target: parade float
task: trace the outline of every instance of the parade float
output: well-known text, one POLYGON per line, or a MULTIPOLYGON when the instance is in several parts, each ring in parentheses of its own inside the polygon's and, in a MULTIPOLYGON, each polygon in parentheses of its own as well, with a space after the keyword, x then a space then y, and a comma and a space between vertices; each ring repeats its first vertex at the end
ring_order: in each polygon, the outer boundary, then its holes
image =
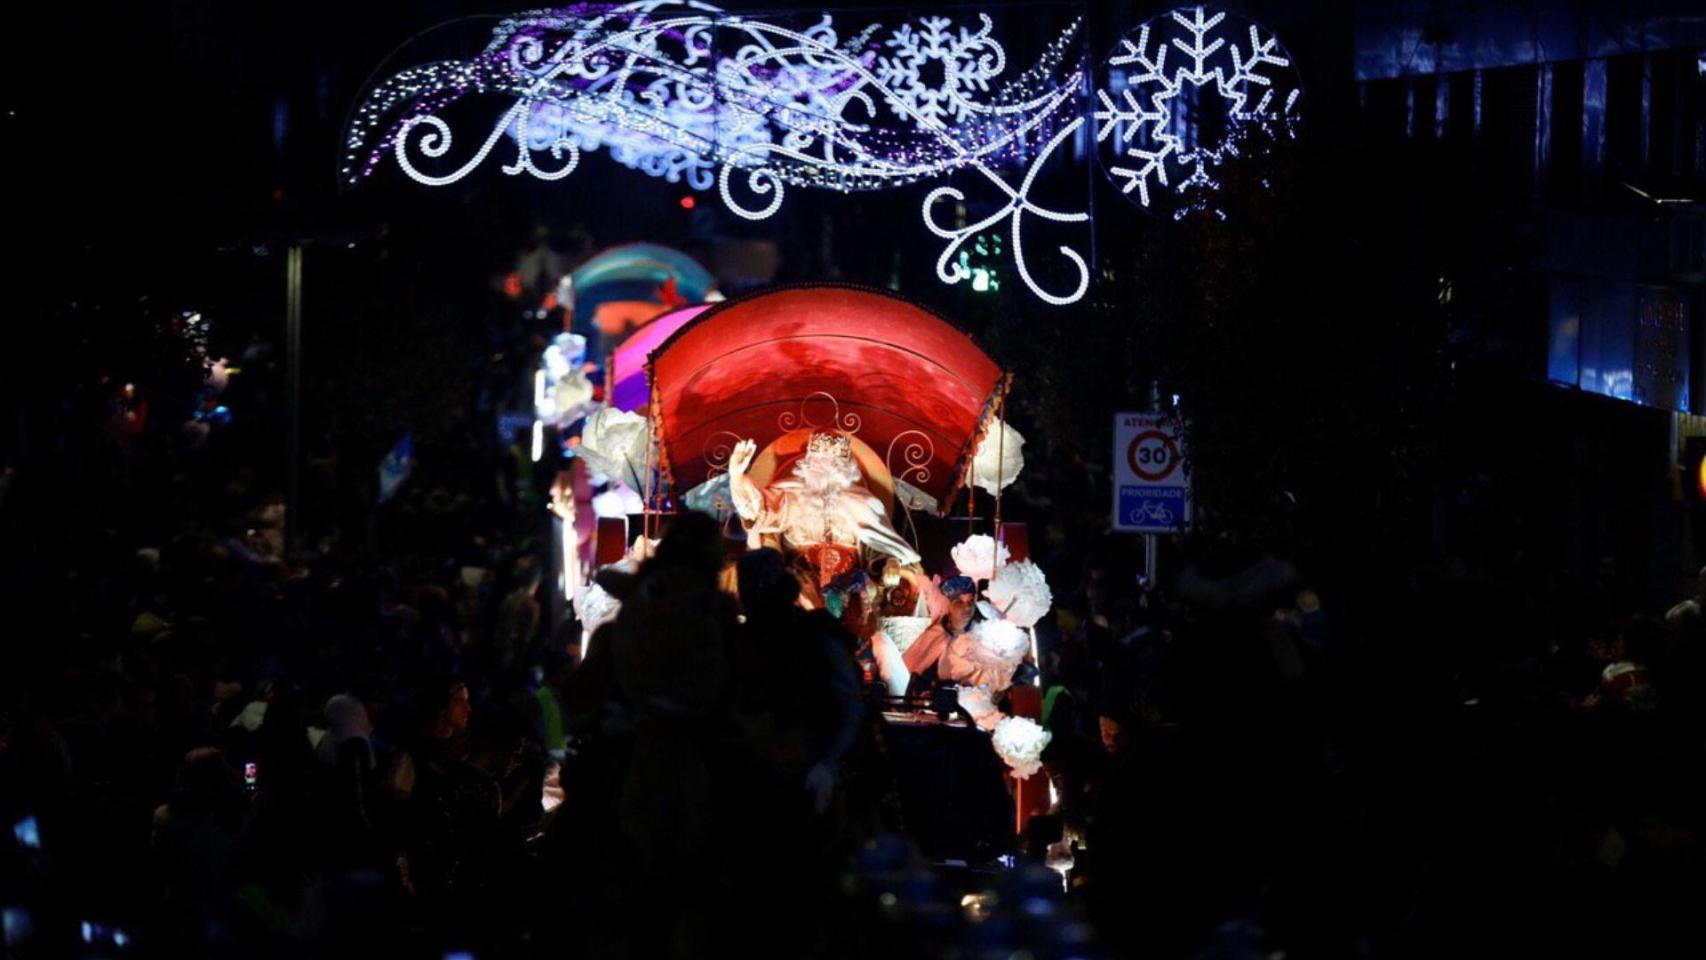
POLYGON ((588 337, 594 348, 594 359, 601 364, 618 344, 665 312, 683 306, 701 303, 714 296, 715 282, 709 271, 689 254, 664 245, 644 242, 618 245, 596 253, 564 277, 555 293, 559 302, 572 311, 571 331, 588 337))
MULTIPOLYGON (((636 565, 675 511, 693 509, 717 515, 734 541, 781 550, 802 584, 802 603, 834 613, 859 639, 873 680, 888 687, 891 723, 923 722, 931 715, 927 702, 906 695, 923 687, 952 693, 963 727, 984 731, 1014 779, 1036 774, 1049 735, 1032 718, 1016 715, 1015 676, 1036 658, 1035 628, 1052 603, 1045 575, 1009 543, 1000 516, 1000 495, 1023 468, 1022 438, 1001 420, 1011 378, 963 333, 931 312, 887 293, 839 284, 780 288, 710 306, 688 317, 648 355, 649 400, 642 411, 608 407, 593 415, 582 435, 581 454, 605 476, 621 476, 640 486, 646 519, 621 565, 636 565), (974 512, 980 490, 989 533, 962 536, 974 525, 943 518, 974 512), (956 535, 961 539, 946 551, 930 540, 956 535)), ((576 610, 587 633, 617 613, 617 604, 594 583, 577 591, 576 610)))
MULTIPOLYGON (((600 405, 598 388, 605 385, 607 366, 616 350, 665 315, 717 297, 712 276, 703 266, 685 253, 658 244, 638 243, 615 246, 593 255, 561 279, 547 303, 564 310, 563 330, 546 345, 534 374, 534 406, 537 420, 546 428, 560 432, 574 426, 600 405)), ((669 324, 648 332, 644 342, 653 343, 675 328, 669 324)))
MULTIPOLYGON (((538 463, 548 447, 565 452, 575 450, 589 417, 608 407, 618 384, 611 364, 630 338, 654 344, 680 324, 670 316, 702 307, 702 301, 715 295, 713 276, 693 258, 680 251, 657 244, 633 242, 596 253, 563 277, 549 300, 564 309, 563 331, 552 337, 542 353, 534 374, 532 459, 538 463)), ((551 481, 547 503, 552 516, 552 541, 558 544, 557 575, 564 600, 571 598, 598 560, 594 548, 599 518, 624 518, 642 512, 638 480, 619 471, 607 474, 571 453, 551 481)), ((633 374, 623 396, 634 393, 633 374)), ((567 612, 556 604, 557 619, 567 612)), ((639 391, 644 392, 642 369, 639 391)))
MULTIPOLYGON (((671 186, 716 195, 716 213, 755 224, 777 217, 795 194, 914 191, 936 281, 992 293, 991 268, 970 255, 1009 259, 1016 289, 1053 308, 1078 303, 1114 271, 1096 261, 1095 183, 1103 178, 1139 211, 1169 219, 1226 219, 1241 212, 1232 199, 1273 185, 1262 158, 1296 133, 1302 107, 1302 78, 1276 33, 1234 12, 1191 4, 1133 23, 1080 0, 992 7, 725 10, 702 0, 640 0, 536 10, 498 19, 463 55, 379 71, 348 123, 340 177, 353 187, 389 167, 421 186, 442 187, 488 171, 555 184, 608 184, 581 171, 594 154, 671 186)), ((601 496, 614 514, 640 509, 637 532, 623 515, 600 518, 593 552, 565 558, 564 584, 588 633, 616 607, 586 576, 602 564, 637 564, 672 512, 714 512, 751 544, 778 546, 796 566, 808 601, 836 612, 869 647, 876 672, 894 693, 931 674, 957 688, 957 704, 990 739, 1020 784, 1031 784, 1048 736, 1033 721, 1035 688, 1013 680, 1036 655, 1035 626, 1049 611, 1048 583, 1001 517, 1001 491, 1022 467, 1021 439, 1001 421, 1009 378, 965 336, 931 313, 877 291, 828 286, 786 288, 716 305, 643 333, 660 312, 711 298, 643 275, 593 303, 599 271, 583 270, 560 293, 576 319, 560 349, 606 390, 580 426, 559 509, 584 511, 601 496), (985 527, 928 522, 983 506, 985 527)), ((582 386, 569 378, 563 398, 547 383, 551 409, 583 412, 582 386)))

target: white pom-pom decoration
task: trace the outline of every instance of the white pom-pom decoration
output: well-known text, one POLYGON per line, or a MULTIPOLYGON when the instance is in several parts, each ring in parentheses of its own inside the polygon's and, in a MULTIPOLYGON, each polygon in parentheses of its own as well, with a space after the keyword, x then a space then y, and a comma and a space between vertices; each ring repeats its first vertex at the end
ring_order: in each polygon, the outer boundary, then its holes
POLYGON ((594 496, 592 502, 594 514, 602 518, 623 518, 644 512, 644 503, 639 494, 624 484, 618 484, 605 491, 594 496))
POLYGON ((606 407, 592 414, 582 428, 581 441, 577 453, 594 472, 635 488, 642 487, 648 461, 648 453, 651 440, 649 423, 645 417, 635 413, 606 407))
POLYGON ((1005 543, 999 543, 991 536, 979 534, 970 537, 950 550, 951 557, 960 574, 976 580, 988 580, 994 577, 996 567, 1006 562, 1010 555, 1005 543))
POLYGON ((594 387, 584 374, 577 369, 557 382, 552 392, 550 415, 544 419, 558 426, 571 424, 593 409, 594 387))
POLYGON ((1032 627, 1048 613, 1052 603, 1052 594, 1042 570, 1028 560, 1004 565, 991 580, 984 595, 1006 621, 1028 629, 1032 627))
POLYGON ((1015 778, 1026 779, 1041 769, 1041 756, 1051 739, 1051 734, 1035 722, 1025 717, 1007 717, 997 724, 992 737, 992 742, 997 753, 1008 766, 1015 778))
POLYGON ((995 418, 974 453, 971 482, 980 488, 994 494, 1012 483, 1023 467, 1022 448, 1025 442, 1022 436, 1003 421, 995 418))
POLYGON ((1029 637, 1014 623, 1001 620, 984 620, 975 624, 971 630, 981 653, 995 660, 1017 666, 1030 650, 1029 637))

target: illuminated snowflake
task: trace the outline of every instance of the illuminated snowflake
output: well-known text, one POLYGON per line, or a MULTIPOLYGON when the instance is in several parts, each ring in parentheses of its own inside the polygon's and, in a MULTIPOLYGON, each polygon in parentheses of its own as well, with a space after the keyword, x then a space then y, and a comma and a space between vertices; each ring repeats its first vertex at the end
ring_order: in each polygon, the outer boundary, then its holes
POLYGON ((968 260, 966 248, 1000 225, 1019 280, 1044 302, 1063 305, 1080 299, 1088 287, 1091 266, 1071 246, 1052 246, 1077 284, 1058 293, 1041 286, 1026 256, 1021 227, 1027 222, 1084 223, 1089 213, 1041 204, 1032 192, 1039 171, 1089 120, 1076 114, 1085 66, 1076 59, 1081 22, 1074 18, 1023 73, 1002 79, 1007 57, 988 15, 969 28, 942 17, 919 17, 891 31, 873 24, 842 38, 828 13, 804 28, 726 12, 700 0, 637 0, 616 6, 585 4, 563 12, 534 11, 500 21, 486 46, 471 56, 406 68, 373 86, 356 108, 346 133, 343 178, 352 185, 369 177, 386 158, 422 186, 445 186, 471 175, 507 141, 516 147, 502 174, 554 182, 570 177, 594 150, 640 171, 701 190, 715 188, 730 214, 760 221, 780 211, 789 188, 862 192, 970 174, 1000 192, 980 218, 967 222, 962 187, 939 184, 921 206, 925 228, 946 242, 936 265, 937 277, 949 285, 969 280, 977 290, 997 288, 992 272, 968 260), (457 104, 489 100, 503 107, 491 120, 457 104), (473 134, 457 131, 462 116, 475 117, 473 134))
POLYGON ((1141 25, 1136 40, 1121 38, 1119 50, 1108 58, 1107 84, 1098 89, 1094 117, 1113 181, 1146 208, 1163 198, 1151 188, 1171 186, 1178 203, 1175 219, 1193 212, 1210 212, 1224 220, 1224 213, 1210 199, 1219 185, 1211 171, 1244 154, 1253 133, 1290 135, 1300 92, 1289 57, 1270 32, 1264 40, 1258 26, 1247 23, 1249 47, 1241 47, 1228 23, 1225 12, 1208 13, 1200 6, 1178 9, 1141 25), (1168 54, 1178 53, 1169 71, 1168 54))
POLYGON ((989 91, 989 81, 1003 71, 1006 62, 1004 48, 990 36, 993 24, 989 15, 980 14, 981 26, 977 32, 962 26, 956 35, 952 29, 952 21, 946 17, 928 17, 917 20, 917 29, 911 24, 901 24, 885 43, 895 53, 878 58, 875 73, 880 82, 894 92, 889 103, 899 112, 906 112, 935 124, 966 121, 979 107, 969 98, 989 91))

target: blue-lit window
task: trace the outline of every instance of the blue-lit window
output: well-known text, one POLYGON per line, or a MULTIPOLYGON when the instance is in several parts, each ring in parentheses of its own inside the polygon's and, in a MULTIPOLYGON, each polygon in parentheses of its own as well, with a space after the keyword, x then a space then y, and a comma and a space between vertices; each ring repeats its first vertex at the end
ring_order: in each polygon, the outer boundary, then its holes
POLYGON ((1672 288, 1639 286, 1630 281, 1555 275, 1548 282, 1548 379, 1594 393, 1666 409, 1689 411, 1689 333, 1691 319, 1688 298, 1672 288))
POLYGON ((1582 389, 1625 400, 1634 400, 1634 329, 1636 306, 1634 285, 1626 281, 1593 278, 1582 281, 1584 290, 1580 384, 1582 389))
POLYGON ((1661 287, 1642 287, 1639 292, 1639 307, 1635 340, 1635 399, 1647 405, 1685 411, 1689 409, 1689 341, 1690 313, 1688 300, 1677 290, 1661 287))
POLYGON ((1581 280, 1573 278, 1554 277, 1548 286, 1549 335, 1548 380, 1574 386, 1579 385, 1582 317, 1581 300, 1581 280))

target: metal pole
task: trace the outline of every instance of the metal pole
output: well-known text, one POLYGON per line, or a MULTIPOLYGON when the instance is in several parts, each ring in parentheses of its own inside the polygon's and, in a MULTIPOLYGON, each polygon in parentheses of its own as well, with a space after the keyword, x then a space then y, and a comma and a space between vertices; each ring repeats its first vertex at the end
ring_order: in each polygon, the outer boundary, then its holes
POLYGON ((301 438, 300 434, 301 374, 301 321, 302 245, 294 242, 287 252, 286 304, 287 473, 285 527, 286 553, 296 553, 300 547, 302 526, 300 487, 301 438))
MULTIPOLYGON (((1004 438, 1006 430, 1004 421, 1005 409, 1005 391, 997 401, 994 424, 998 432, 997 441, 997 459, 996 490, 994 496, 993 536, 998 545, 1004 542, 1002 523, 1002 493, 1004 477, 1004 438)), ((994 556, 997 561, 995 565, 999 569, 999 550, 995 550, 994 556)))
MULTIPOLYGON (((1145 533, 1145 565, 1144 570, 1151 589, 1154 589, 1157 583, 1157 573, 1158 535, 1153 533, 1145 533)), ((1163 412, 1161 401, 1161 388, 1158 380, 1152 380, 1149 385, 1149 412, 1159 415, 1163 412)))
POLYGON ((1145 575, 1152 590, 1157 585, 1157 570, 1158 536, 1152 533, 1144 533, 1145 547, 1145 575))

